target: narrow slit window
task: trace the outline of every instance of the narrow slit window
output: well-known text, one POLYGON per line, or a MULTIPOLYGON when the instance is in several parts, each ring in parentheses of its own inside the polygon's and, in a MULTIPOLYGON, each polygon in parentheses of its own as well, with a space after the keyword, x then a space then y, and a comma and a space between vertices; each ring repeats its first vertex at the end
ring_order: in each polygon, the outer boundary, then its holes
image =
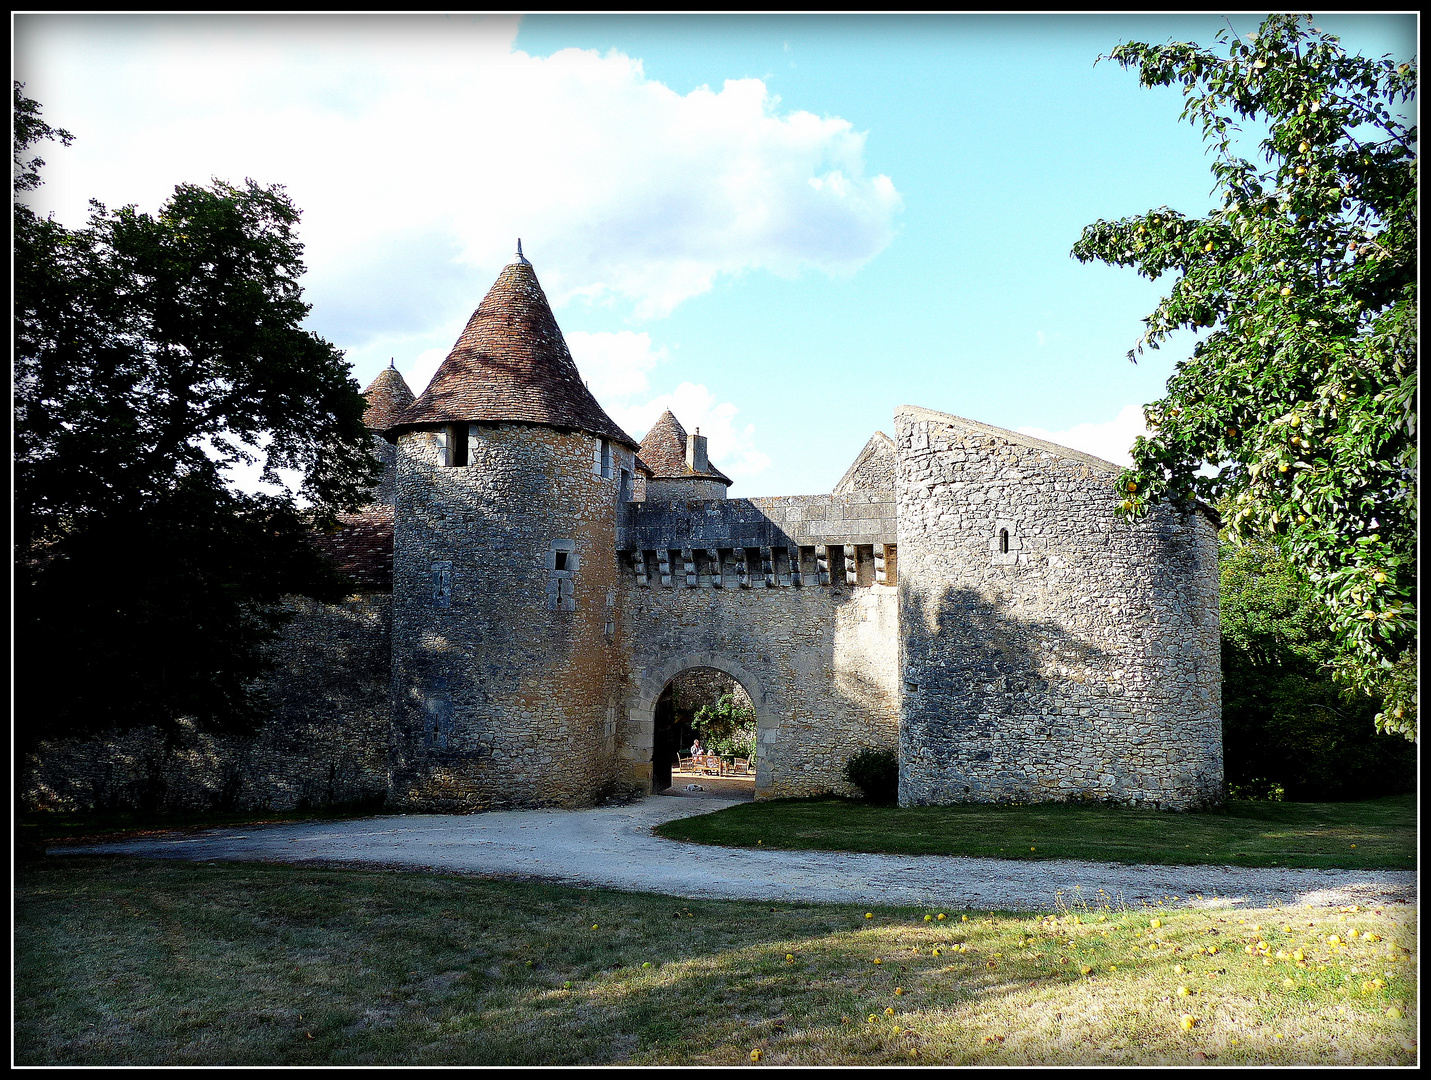
POLYGON ((1009 550, 1009 536, 1007 528, 1000 530, 999 537, 999 548, 1001 554, 1008 554, 1009 550))

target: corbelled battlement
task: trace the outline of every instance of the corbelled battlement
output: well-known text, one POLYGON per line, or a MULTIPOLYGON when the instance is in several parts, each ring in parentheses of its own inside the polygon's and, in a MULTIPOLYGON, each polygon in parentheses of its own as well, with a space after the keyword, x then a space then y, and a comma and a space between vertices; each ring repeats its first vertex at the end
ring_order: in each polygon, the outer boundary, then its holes
POLYGON ((886 493, 866 493, 693 501, 686 504, 649 505, 633 503, 617 537, 619 551, 674 549, 683 547, 716 548, 797 547, 848 543, 862 545, 894 543, 896 535, 896 509, 893 491, 886 493))

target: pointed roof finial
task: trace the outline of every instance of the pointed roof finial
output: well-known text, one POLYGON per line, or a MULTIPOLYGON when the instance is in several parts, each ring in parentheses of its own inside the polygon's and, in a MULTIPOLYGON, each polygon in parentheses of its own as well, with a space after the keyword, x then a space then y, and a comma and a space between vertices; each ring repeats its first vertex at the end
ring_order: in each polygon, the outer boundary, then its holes
POLYGON ((395 358, 390 357, 390 363, 389 368, 395 370, 395 358))
POLYGON ((521 242, 520 238, 517 239, 517 247, 514 262, 520 264, 531 265, 525 257, 522 251, 521 242))

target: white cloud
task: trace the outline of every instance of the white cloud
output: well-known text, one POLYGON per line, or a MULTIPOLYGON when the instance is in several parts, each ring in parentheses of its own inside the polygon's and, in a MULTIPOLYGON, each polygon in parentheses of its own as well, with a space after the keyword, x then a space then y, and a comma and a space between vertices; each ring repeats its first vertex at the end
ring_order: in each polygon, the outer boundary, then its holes
POLYGON ((1142 406, 1130 404, 1124 407, 1113 420, 1102 423, 1083 423, 1061 431, 1052 431, 1035 427, 1020 427, 1016 429, 1020 433, 1091 454, 1120 465, 1131 466, 1132 460, 1129 451, 1136 437, 1149 435, 1144 420, 1142 406))
POLYGON ((653 349, 649 334, 629 331, 591 333, 576 331, 564 335, 578 368, 593 394, 600 401, 624 399, 649 391, 648 373, 668 358, 668 350, 664 347, 653 349))
POLYGON ((689 433, 698 430, 708 438, 709 455, 713 463, 734 480, 754 476, 770 466, 770 458, 756 447, 754 424, 738 425, 735 420, 738 409, 733 404, 717 402, 709 389, 703 385, 682 382, 673 392, 660 395, 644 403, 631 405, 615 404, 608 406, 608 411, 621 426, 636 438, 641 439, 663 412, 669 408, 689 433))
POLYGON ((284 183, 301 209, 315 327, 344 348, 361 350, 385 338, 459 323, 471 309, 473 284, 485 289, 520 235, 555 305, 578 298, 627 306, 636 317, 658 317, 727 276, 761 268, 786 277, 810 268, 838 276, 853 272, 890 243, 901 199, 889 177, 864 175, 864 137, 843 118, 784 112, 760 79, 743 79, 682 94, 646 77, 639 59, 568 49, 543 59, 512 51, 518 21, 505 18, 20 16, 16 21, 16 71, 51 122, 76 134, 74 147, 47 153, 46 183, 34 201, 71 225, 83 217, 87 197, 153 210, 179 180, 242 179, 284 183))
POLYGON ((407 369, 401 373, 416 397, 421 396, 438 368, 451 350, 451 346, 427 349, 419 353, 407 369))
MULTIPOLYGON (((520 235, 554 307, 577 301, 616 305, 635 318, 659 317, 726 277, 762 269, 788 278, 810 269, 834 275, 851 274, 891 242, 902 200, 889 177, 864 173, 864 138, 845 119, 785 111, 759 78, 681 93, 646 77, 640 59, 568 49, 544 59, 513 51, 517 19, 463 17, 21 16, 16 21, 16 72, 49 121, 77 135, 72 148, 47 148, 45 178, 34 204, 72 226, 84 219, 88 198, 154 211, 178 181, 243 180, 285 184, 302 213, 311 327, 345 350, 357 371, 377 373, 393 357, 415 393, 421 393, 520 235)), ((752 476, 770 464, 734 407, 693 382, 649 400, 652 374, 669 356, 644 333, 568 333, 574 357, 595 394, 633 435, 643 433, 666 406, 710 438, 711 455, 731 477, 752 476)))
POLYGON ((623 429, 639 440, 668 407, 688 431, 707 435, 710 459, 733 480, 753 476, 768 467, 771 459, 757 448, 754 424, 736 424, 737 406, 718 401, 706 385, 681 382, 674 391, 647 398, 651 386, 647 375, 670 357, 666 346, 653 347, 649 334, 623 331, 616 333, 594 333, 574 332, 566 335, 575 362, 594 395, 623 429))

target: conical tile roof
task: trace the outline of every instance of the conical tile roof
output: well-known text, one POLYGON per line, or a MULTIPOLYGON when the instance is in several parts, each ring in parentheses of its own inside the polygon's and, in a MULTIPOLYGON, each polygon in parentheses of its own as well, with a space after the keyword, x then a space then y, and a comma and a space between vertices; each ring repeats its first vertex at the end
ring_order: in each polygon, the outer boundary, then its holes
POLYGON ((647 433, 638 450, 638 458, 649 466, 655 479, 670 479, 700 477, 718 480, 728 485, 734 483, 711 463, 707 472, 698 472, 688 467, 686 460, 687 432, 668 408, 647 433))
POLYGON ((414 403, 414 394, 400 373, 390 364, 389 368, 383 370, 362 393, 368 403, 363 419, 368 428, 378 431, 384 431, 393 425, 401 414, 414 403))
POLYGON ((521 257, 504 268, 422 395, 394 423, 387 433, 391 439, 404 429, 428 424, 518 422, 578 430, 634 447, 638 444, 605 413, 583 382, 530 263, 521 257))

